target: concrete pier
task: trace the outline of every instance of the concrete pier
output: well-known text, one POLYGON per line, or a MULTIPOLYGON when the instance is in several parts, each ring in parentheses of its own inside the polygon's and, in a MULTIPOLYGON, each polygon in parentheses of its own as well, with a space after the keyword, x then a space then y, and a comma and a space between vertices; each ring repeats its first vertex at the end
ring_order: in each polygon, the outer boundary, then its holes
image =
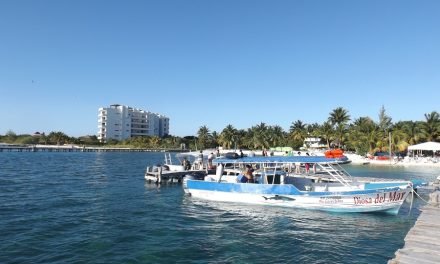
POLYGON ((436 264, 440 263, 440 190, 435 190, 430 196, 429 204, 425 205, 422 209, 422 211, 412 229, 410 230, 405 238, 405 244, 403 248, 396 251, 395 258, 389 261, 388 264, 411 264, 415 263, 420 264, 436 264))

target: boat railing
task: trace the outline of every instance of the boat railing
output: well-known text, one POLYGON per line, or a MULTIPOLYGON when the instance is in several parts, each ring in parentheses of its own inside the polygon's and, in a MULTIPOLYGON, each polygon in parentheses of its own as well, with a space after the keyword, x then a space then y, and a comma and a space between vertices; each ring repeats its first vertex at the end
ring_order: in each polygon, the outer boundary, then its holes
POLYGON ((283 163, 263 163, 262 165, 261 163, 262 171, 262 177, 264 177, 264 178, 263 182, 267 184, 284 184, 284 175, 279 172, 283 171, 283 163), (278 176, 280 178, 277 178, 277 174, 278 176))
POLYGON ((320 163, 316 163, 321 169, 321 171, 326 173, 335 179, 343 185, 348 187, 353 185, 351 184, 353 181, 353 177, 338 164, 320 163))
POLYGON ((166 154, 165 152, 165 159, 164 161, 166 165, 171 165, 172 163, 171 153, 167 152, 166 154))

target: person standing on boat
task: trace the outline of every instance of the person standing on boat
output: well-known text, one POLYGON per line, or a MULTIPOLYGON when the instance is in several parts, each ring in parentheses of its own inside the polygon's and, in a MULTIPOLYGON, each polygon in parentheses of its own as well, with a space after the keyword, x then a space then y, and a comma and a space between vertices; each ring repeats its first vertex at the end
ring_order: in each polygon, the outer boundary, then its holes
POLYGON ((212 162, 214 158, 214 154, 211 152, 208 156, 208 169, 212 169, 213 168, 212 163, 212 162))
POLYGON ((306 174, 309 174, 310 164, 309 163, 305 163, 305 168, 306 174))
POLYGON ((240 149, 239 153, 240 151, 240 158, 243 158, 244 156, 244 155, 241 149, 240 149))
POLYGON ((200 152, 198 156, 197 161, 199 168, 199 169, 203 169, 203 153, 201 149, 200 152))
POLYGON ((184 170, 189 170, 191 168, 191 164, 190 163, 186 157, 184 157, 184 159, 182 163, 183 167, 184 165, 184 170))
POLYGON ((301 164, 300 162, 295 162, 295 172, 296 174, 300 174, 300 170, 301 164))
POLYGON ((246 165, 246 171, 245 169, 244 177, 248 178, 247 179, 247 182, 250 183, 254 183, 254 179, 253 172, 254 171, 251 165, 247 164, 249 165, 246 165))

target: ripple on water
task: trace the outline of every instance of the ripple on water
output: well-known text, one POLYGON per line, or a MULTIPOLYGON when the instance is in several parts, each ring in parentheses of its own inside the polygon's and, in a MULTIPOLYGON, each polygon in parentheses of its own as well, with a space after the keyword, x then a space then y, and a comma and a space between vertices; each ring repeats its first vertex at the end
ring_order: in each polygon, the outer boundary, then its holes
MULTIPOLYGON (((144 183, 143 174, 146 166, 163 162, 163 153, 0 153, 0 212, 0 232, 4 242, 0 244, 0 263, 385 263, 403 243, 403 237, 413 224, 422 204, 420 200, 415 200, 413 212, 408 216, 409 204, 405 204, 398 216, 367 214, 334 214, 314 211, 210 202, 194 199, 184 195, 181 186, 157 186, 144 183)), ((363 167, 359 174, 381 177, 396 176, 405 178, 416 175, 429 178, 440 173, 402 170, 367 170, 363 167)), ((350 170, 360 170, 351 166, 350 170)))

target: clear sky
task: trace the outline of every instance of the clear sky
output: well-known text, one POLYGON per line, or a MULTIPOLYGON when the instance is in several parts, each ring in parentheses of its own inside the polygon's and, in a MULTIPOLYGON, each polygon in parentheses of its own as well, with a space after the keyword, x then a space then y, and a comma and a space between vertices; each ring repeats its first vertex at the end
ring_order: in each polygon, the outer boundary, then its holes
POLYGON ((263 122, 269 125, 279 125, 287 131, 293 121, 300 120, 306 123, 323 123, 335 107, 343 107, 348 110, 352 119, 367 115, 377 121, 382 104, 393 122, 404 120, 424 120, 424 114, 440 110, 440 1, 370 0, 266 0, 159 0, 155 1, 63 0, 1 0, 0 8, 0 135, 10 130, 18 134, 59 131, 74 137, 97 134, 98 108, 117 103, 163 114, 170 118, 170 134, 180 136, 195 135, 200 126, 205 125, 212 131, 220 132, 228 123, 239 129, 246 129, 263 122))

